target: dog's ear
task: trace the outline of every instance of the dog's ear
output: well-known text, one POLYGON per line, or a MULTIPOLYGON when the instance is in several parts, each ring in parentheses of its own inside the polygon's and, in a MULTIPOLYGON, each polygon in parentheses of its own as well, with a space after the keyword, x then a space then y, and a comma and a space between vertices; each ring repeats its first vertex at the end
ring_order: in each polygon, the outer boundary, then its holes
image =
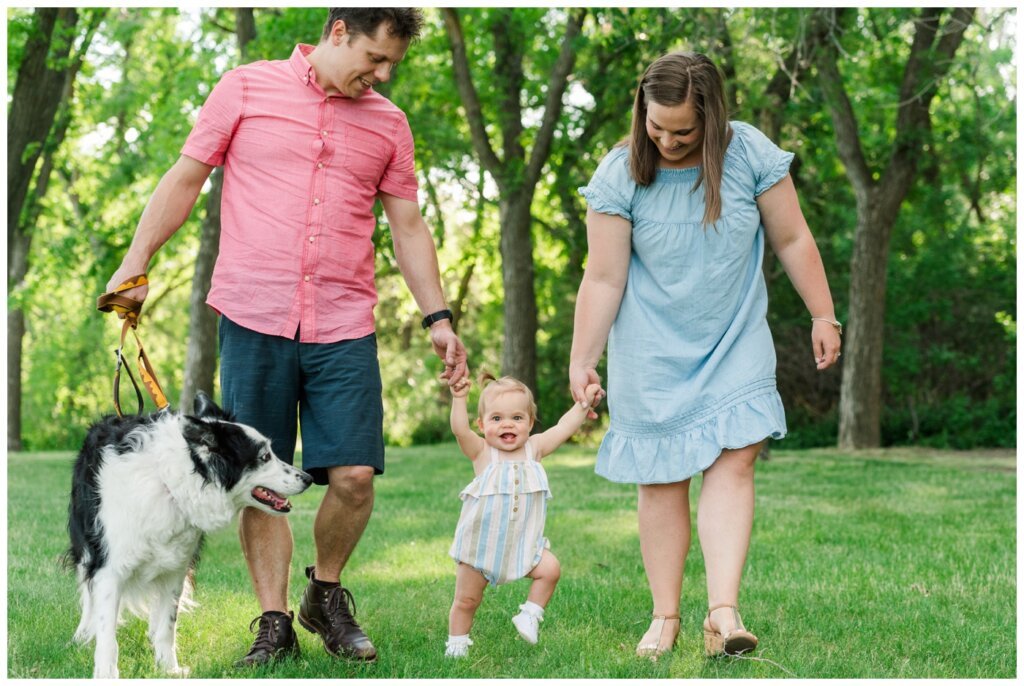
POLYGON ((202 446, 210 450, 217 449, 217 439, 214 428, 210 423, 202 421, 196 418, 185 416, 182 428, 183 434, 187 442, 192 446, 202 446))
POLYGON ((198 391, 194 400, 194 416, 204 418, 227 419, 227 414, 218 406, 213 401, 204 391, 198 391))

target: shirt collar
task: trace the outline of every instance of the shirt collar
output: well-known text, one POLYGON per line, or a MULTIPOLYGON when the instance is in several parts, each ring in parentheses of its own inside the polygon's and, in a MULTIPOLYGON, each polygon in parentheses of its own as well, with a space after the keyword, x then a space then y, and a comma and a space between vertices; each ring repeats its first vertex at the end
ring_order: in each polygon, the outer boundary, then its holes
POLYGON ((305 85, 320 89, 319 85, 316 82, 314 69, 306 57, 309 53, 313 51, 314 46, 300 43, 296 45, 289 60, 292 67, 299 81, 305 85))

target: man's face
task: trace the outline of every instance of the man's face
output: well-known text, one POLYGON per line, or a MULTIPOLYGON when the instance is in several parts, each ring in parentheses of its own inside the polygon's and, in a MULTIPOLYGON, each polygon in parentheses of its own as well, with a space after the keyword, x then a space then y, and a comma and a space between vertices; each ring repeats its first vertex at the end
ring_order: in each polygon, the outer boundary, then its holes
POLYGON ((316 75, 326 83, 325 90, 329 94, 337 93, 353 98, 361 97, 375 84, 389 81, 393 67, 402 60, 409 46, 409 40, 390 36, 387 23, 382 23, 373 35, 359 34, 354 36, 347 31, 344 21, 338 19, 333 26, 328 41, 327 62, 321 66, 325 73, 316 75))

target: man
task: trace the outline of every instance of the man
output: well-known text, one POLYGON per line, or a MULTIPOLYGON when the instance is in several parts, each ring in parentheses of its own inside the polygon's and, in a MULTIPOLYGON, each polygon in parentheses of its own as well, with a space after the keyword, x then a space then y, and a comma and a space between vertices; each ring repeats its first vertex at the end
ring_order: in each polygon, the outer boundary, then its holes
MULTIPOLYGON (((153 254, 185 221, 213 167, 224 165, 221 239, 208 302, 220 315, 221 384, 225 408, 272 439, 276 455, 291 463, 295 448, 297 408, 303 434, 303 468, 327 488, 315 520, 316 563, 305 570, 309 581, 299 608, 299 623, 320 635, 331 655, 373 661, 377 651, 355 620, 353 595, 340 585, 340 575, 363 532, 373 507, 373 475, 383 473, 382 403, 373 314, 377 297, 374 285, 373 204, 379 197, 388 220, 401 273, 423 313, 435 352, 446 362, 443 376, 451 385, 466 376, 466 351, 453 330, 442 292, 434 242, 418 208, 412 136, 404 113, 372 88, 386 80, 422 27, 419 9, 331 8, 318 46, 298 44, 288 60, 258 62, 226 72, 207 100, 176 164, 162 178, 145 210, 125 259, 108 284, 108 291, 132 275, 144 273, 153 254)), ((252 649, 238 664, 260 664, 298 651, 287 594, 293 543, 288 521, 248 507, 240 517, 240 539, 262 613, 252 649)), ((141 301, 146 295, 146 286, 124 293, 141 301)))

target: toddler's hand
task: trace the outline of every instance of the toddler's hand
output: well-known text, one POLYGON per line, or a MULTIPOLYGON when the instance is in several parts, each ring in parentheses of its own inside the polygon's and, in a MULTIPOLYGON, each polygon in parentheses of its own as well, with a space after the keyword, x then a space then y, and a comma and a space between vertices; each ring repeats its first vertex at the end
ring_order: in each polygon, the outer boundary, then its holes
MULTIPOLYGON (((596 384, 590 384, 586 387, 584 392, 585 394, 586 409, 592 410, 598 405, 605 394, 600 385, 595 383, 596 384)), ((592 412, 588 414, 589 418, 593 418, 597 415, 589 416, 593 414, 592 412)))
POLYGON ((466 377, 464 377, 449 387, 453 397, 458 398, 462 398, 468 396, 469 390, 471 386, 471 381, 466 377))

